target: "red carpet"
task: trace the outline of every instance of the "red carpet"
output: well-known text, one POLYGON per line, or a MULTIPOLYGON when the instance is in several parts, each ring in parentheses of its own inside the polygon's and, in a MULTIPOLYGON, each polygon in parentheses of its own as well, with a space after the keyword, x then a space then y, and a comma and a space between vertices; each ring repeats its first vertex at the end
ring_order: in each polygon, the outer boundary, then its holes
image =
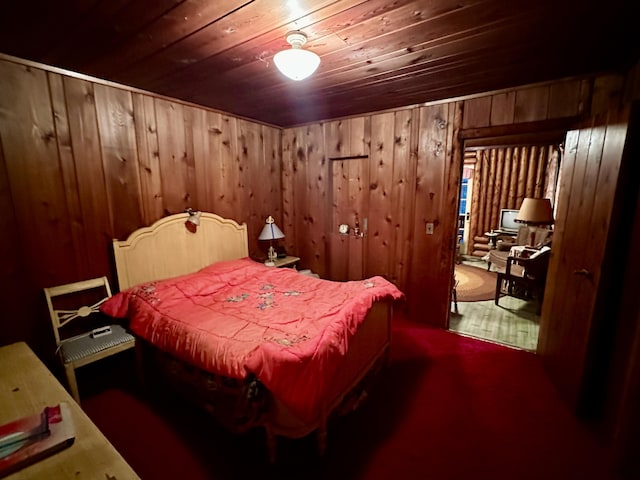
POLYGON ((333 421, 329 429, 329 446, 325 458, 316 458, 313 437, 296 441, 280 441, 278 465, 268 466, 263 436, 258 432, 236 437, 221 430, 204 414, 164 395, 148 401, 124 385, 87 394, 83 399, 83 408, 143 479, 242 479, 247 478, 346 479, 457 479, 552 479, 613 479, 607 468, 606 451, 597 444, 588 430, 576 420, 547 381, 538 358, 534 354, 416 325, 399 318, 394 321, 391 364, 359 410, 333 421))

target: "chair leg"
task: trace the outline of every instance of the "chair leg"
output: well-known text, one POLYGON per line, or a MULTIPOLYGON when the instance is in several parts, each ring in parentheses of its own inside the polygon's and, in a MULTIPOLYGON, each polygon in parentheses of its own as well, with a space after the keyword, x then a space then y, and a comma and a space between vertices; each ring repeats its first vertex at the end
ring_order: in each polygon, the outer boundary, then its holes
POLYGON ((496 286, 494 300, 495 305, 499 305, 499 299, 501 291, 502 281, 501 275, 498 272, 496 279, 496 286))
POLYGON ((80 405, 80 399, 78 387, 75 374, 75 369, 73 364, 69 363, 64 365, 66 377, 70 392, 72 396, 75 400, 78 405, 80 405))
POLYGON ((455 313, 457 313, 459 312, 458 308, 457 295, 457 288, 454 286, 452 294, 453 296, 454 308, 455 313))

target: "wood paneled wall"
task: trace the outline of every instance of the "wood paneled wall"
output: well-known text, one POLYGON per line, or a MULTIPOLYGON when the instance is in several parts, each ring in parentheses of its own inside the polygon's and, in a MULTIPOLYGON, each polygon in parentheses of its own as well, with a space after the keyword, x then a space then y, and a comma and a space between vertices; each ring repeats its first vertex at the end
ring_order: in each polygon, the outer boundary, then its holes
POLYGON ((462 140, 519 125, 530 125, 556 118, 571 118, 588 110, 591 81, 572 80, 475 97, 468 100, 413 107, 286 129, 279 129, 107 83, 7 61, 0 61, 0 136, 5 189, 0 189, 5 222, 13 227, 2 243, 6 252, 21 248, 20 262, 8 262, 2 277, 7 280, 18 271, 27 278, 4 295, 27 298, 27 312, 14 308, 25 329, 10 329, 9 338, 31 338, 48 325, 39 308, 42 287, 108 273, 114 279, 110 255, 111 238, 125 238, 132 230, 187 207, 210 211, 248 223, 252 254, 259 254, 257 236, 266 216, 272 214, 284 229, 287 251, 302 257, 302 265, 324 276, 339 270, 334 262, 359 262, 365 275, 383 275, 405 291, 412 317, 444 327, 448 321, 451 270, 453 266, 462 140), (358 200, 367 211, 368 234, 356 248, 341 257, 331 250, 333 194, 330 162, 345 155, 367 158, 354 174, 354 189, 364 192, 358 200), (426 234, 426 223, 434 223, 434 234, 426 234))
MULTIPOLYGON (((461 119, 460 102, 429 107, 421 107, 287 129, 283 136, 283 214, 285 221, 287 249, 302 258, 302 265, 325 277, 332 271, 339 271, 341 266, 330 263, 348 261, 350 255, 338 255, 329 248, 329 236, 336 233, 338 225, 331 224, 331 203, 329 197, 330 162, 345 157, 344 163, 356 162, 347 158, 364 156, 367 164, 358 177, 359 188, 366 189, 366 214, 360 213, 360 221, 367 217, 367 233, 363 240, 364 276, 382 275, 409 292, 412 285, 423 284, 426 275, 437 288, 432 291, 421 291, 410 297, 433 300, 445 295, 449 286, 438 280, 442 274, 447 279, 452 268, 454 223, 461 157, 452 153, 455 149, 454 134, 461 119), (434 235, 425 235, 426 222, 434 222, 434 235)), ((439 311, 440 318, 446 317, 446 311, 439 311)))
MULTIPOLYGON (((458 194, 462 164, 462 138, 479 138, 485 135, 508 135, 510 126, 529 125, 532 134, 549 120, 574 118, 588 110, 592 82, 585 80, 570 80, 557 83, 480 96, 469 100, 417 107, 285 129, 283 135, 283 215, 285 222, 287 249, 302 258, 302 265, 325 276, 346 269, 340 264, 353 260, 353 254, 337 255, 331 238, 338 226, 330 223, 333 198, 330 198, 330 159, 354 156, 367 156, 366 178, 360 182, 367 187, 368 232, 363 244, 364 274, 384 276, 398 285, 407 295, 407 304, 412 318, 445 327, 448 321, 449 299, 455 247, 458 194), (426 234, 426 223, 434 223, 434 234, 426 234)), ((519 128, 516 133, 522 134, 527 129, 519 128)))
POLYGON ((212 212, 248 223, 251 255, 261 255, 257 237, 268 215, 281 219, 281 178, 280 129, 113 85, 8 61, 0 61, 0 209, 3 234, 1 238, 2 264, 0 275, 2 305, 4 310, 0 327, 0 344, 26 339, 36 350, 48 349, 53 338, 42 291, 44 287, 107 274, 114 285, 116 280, 111 260, 111 239, 125 239, 134 229, 147 225, 168 214, 182 212, 188 207, 212 212))

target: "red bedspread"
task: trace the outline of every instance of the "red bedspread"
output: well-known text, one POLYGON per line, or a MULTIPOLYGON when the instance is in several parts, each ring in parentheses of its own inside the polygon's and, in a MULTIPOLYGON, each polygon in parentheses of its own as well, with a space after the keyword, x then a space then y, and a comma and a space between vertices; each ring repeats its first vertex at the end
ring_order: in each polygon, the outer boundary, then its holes
POLYGON ((400 299, 403 295, 394 285, 381 277, 349 282, 331 282, 300 274, 292 269, 267 267, 248 258, 216 263, 195 273, 171 279, 140 285, 116 294, 102 306, 102 311, 110 316, 130 319, 130 328, 134 333, 157 347, 207 371, 235 378, 244 378, 251 372, 302 421, 313 421, 318 416, 329 382, 358 327, 375 301, 383 299, 400 299))

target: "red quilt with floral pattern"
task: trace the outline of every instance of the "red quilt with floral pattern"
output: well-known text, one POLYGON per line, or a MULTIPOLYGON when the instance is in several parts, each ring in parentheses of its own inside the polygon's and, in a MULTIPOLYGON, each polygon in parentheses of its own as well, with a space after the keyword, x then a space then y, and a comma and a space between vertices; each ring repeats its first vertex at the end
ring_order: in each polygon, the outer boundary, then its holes
POLYGON ((110 316, 130 319, 130 328, 135 334, 176 357, 210 372, 235 378, 244 378, 251 372, 284 404, 303 421, 315 420, 331 378, 358 327, 375 301, 385 299, 399 299, 404 296, 394 285, 381 277, 374 277, 360 281, 334 282, 303 275, 291 269, 267 267, 248 258, 214 264, 192 274, 136 286, 114 295, 100 309, 110 316))

